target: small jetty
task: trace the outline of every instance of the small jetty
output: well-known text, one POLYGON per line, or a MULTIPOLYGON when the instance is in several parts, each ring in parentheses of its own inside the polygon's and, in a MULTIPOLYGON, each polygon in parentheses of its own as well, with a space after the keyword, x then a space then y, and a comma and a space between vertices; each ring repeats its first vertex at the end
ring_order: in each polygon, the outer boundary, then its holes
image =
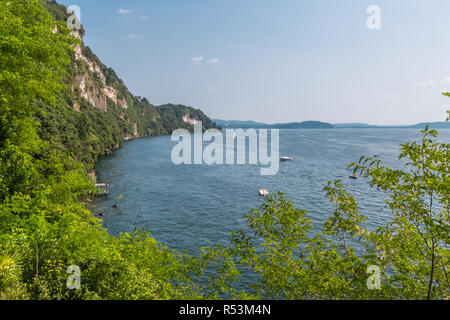
POLYGON ((280 157, 280 160, 284 162, 288 161, 292 161, 294 159, 292 157, 282 156, 284 157, 280 157))
POLYGON ((259 195, 262 196, 267 196, 269 195, 268 190, 264 188, 260 188, 258 191, 259 195))
POLYGON ((97 196, 108 196, 109 194, 109 187, 110 183, 108 182, 99 182, 95 184, 95 186, 97 190, 98 191, 97 196))

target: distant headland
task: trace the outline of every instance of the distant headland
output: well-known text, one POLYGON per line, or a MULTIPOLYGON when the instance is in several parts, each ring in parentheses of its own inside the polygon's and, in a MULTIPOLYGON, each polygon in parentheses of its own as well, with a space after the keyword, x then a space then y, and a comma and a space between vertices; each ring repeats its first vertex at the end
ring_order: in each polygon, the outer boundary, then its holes
POLYGON ((226 120, 212 119, 216 124, 224 128, 255 128, 268 129, 266 128, 275 129, 346 129, 350 128, 367 129, 419 129, 424 129, 428 124, 431 129, 450 129, 450 122, 435 122, 425 123, 425 122, 412 125, 372 125, 364 123, 346 123, 334 124, 317 121, 309 121, 286 123, 267 124, 267 123, 251 121, 251 120, 246 121, 232 120, 226 120))

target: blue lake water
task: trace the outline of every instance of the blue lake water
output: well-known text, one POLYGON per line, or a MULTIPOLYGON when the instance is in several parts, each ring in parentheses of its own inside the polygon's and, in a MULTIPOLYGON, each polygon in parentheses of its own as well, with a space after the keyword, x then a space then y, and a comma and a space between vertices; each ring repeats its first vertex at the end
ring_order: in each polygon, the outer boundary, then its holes
MULTIPOLYGON (((348 178, 352 171, 346 165, 358 161, 361 156, 379 154, 384 165, 395 167, 403 166, 398 157, 401 143, 421 139, 420 131, 416 129, 333 129, 328 130, 281 130, 280 135, 280 154, 294 157, 292 162, 280 163, 279 174, 272 176, 260 176, 260 167, 252 165, 174 165, 171 160, 171 151, 175 144, 168 136, 143 138, 128 142, 119 150, 101 160, 96 168, 98 180, 111 182, 109 198, 96 198, 94 212, 104 212, 104 225, 113 236, 125 232, 132 232, 136 228, 147 228, 157 240, 167 244, 171 248, 179 250, 187 249, 190 254, 197 254, 201 247, 228 244, 228 234, 246 226, 243 216, 249 209, 260 206, 265 200, 258 195, 258 188, 266 188, 270 192, 283 191, 288 199, 294 201, 297 208, 308 210, 314 226, 318 228, 333 211, 322 190, 329 180, 341 179, 348 190, 359 201, 360 213, 367 216, 366 226, 372 230, 388 221, 390 214, 384 207, 385 195, 371 188, 364 179, 352 180, 348 178), (112 208, 117 195, 123 195, 117 210, 112 208)), ((450 130, 440 130, 439 140, 450 143, 450 130)))

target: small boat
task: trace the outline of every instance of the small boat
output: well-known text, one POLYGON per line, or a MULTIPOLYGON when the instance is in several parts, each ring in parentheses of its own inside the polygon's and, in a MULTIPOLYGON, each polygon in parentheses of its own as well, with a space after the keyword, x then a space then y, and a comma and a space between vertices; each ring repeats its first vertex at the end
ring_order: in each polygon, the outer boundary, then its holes
POLYGON ((378 158, 381 157, 381 154, 376 154, 375 153, 374 158, 378 158))
POLYGON ((260 196, 268 196, 268 194, 269 194, 267 189, 261 188, 258 190, 260 196))
POLYGON ((355 174, 353 174, 349 176, 349 178, 357 180, 355 179, 358 179, 358 176, 355 174))
POLYGON ((294 159, 291 157, 287 157, 283 156, 285 157, 280 157, 280 160, 285 162, 286 161, 291 161, 294 159))

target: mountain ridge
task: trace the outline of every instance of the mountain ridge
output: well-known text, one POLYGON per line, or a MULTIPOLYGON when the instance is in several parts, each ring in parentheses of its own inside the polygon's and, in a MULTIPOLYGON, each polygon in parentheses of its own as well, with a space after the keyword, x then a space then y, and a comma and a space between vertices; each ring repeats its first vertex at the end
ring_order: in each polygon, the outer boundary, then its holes
POLYGON ((231 120, 229 121, 225 120, 213 119, 214 122, 224 128, 254 128, 261 129, 265 128, 276 129, 330 129, 335 128, 331 124, 323 122, 317 121, 306 121, 300 122, 282 123, 270 124, 248 120, 248 121, 231 120))
MULTIPOLYGON (((202 121, 205 129, 218 128, 201 110, 183 105, 171 105, 155 106, 146 98, 133 95, 116 73, 114 69, 105 65, 83 41, 85 31, 82 25, 79 30, 72 30, 71 33, 77 40, 74 51, 70 53, 71 59, 64 79, 65 87, 59 96, 58 107, 43 105, 39 106, 45 113, 36 116, 39 124, 39 134, 43 140, 48 141, 54 148, 71 153, 75 159, 81 161, 85 166, 89 170, 95 167, 98 157, 120 147, 124 141, 145 136, 151 136, 170 135, 175 129, 183 128, 193 132, 193 126, 187 119, 202 121)), ((53 0, 43 0, 45 7, 55 20, 64 22, 68 20, 67 8, 53 0)), ((54 32, 58 32, 57 25, 54 32)))
POLYGON ((355 128, 362 129, 366 128, 379 129, 424 129, 427 125, 432 129, 450 129, 450 122, 423 122, 411 125, 372 125, 364 123, 341 123, 335 124, 317 121, 309 121, 285 123, 281 123, 271 124, 249 120, 228 120, 212 119, 216 124, 226 128, 234 129, 241 128, 254 128, 261 129, 265 128, 278 129, 332 129, 330 128, 341 129, 355 128))

